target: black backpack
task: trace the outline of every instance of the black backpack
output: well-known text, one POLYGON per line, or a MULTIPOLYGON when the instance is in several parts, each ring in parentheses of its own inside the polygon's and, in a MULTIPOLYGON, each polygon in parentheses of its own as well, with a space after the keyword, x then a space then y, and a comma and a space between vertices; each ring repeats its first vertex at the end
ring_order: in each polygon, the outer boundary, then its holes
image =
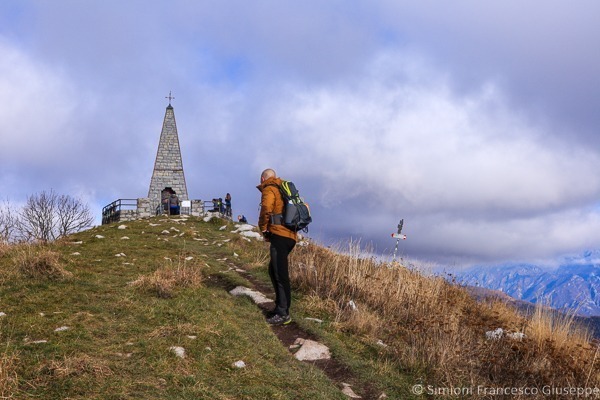
POLYGON ((295 232, 300 231, 308 232, 308 225, 312 222, 312 218, 310 214, 310 210, 308 206, 299 195, 299 193, 293 182, 287 181, 282 181, 282 185, 278 186, 284 203, 284 209, 282 214, 273 216, 273 220, 291 230, 295 232))

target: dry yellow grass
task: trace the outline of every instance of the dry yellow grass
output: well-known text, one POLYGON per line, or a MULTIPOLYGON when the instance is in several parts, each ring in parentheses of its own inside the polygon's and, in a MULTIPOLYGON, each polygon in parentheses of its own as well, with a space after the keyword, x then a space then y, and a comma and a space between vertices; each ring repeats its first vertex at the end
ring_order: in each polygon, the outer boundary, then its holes
POLYGON ((12 397, 16 392, 18 384, 16 369, 18 358, 17 354, 5 350, 0 356, 0 398, 5 399, 13 398, 12 397))
POLYGON ((72 277, 72 273, 64 269, 59 260, 60 254, 40 244, 21 244, 12 248, 13 261, 16 268, 24 277, 40 279, 57 280, 67 279, 72 277))
POLYGON ((189 263, 180 256, 177 265, 169 261, 166 265, 159 268, 150 275, 143 275, 134 281, 129 285, 144 291, 150 292, 161 298, 170 298, 174 296, 174 293, 177 288, 192 287, 192 288, 201 286, 203 279, 202 271, 198 263, 189 263))
POLYGON ((6 254, 8 253, 11 248, 11 246, 10 244, 0 240, 0 257, 2 257, 6 254))
POLYGON ((89 355, 83 354, 75 356, 65 357, 61 360, 50 360, 39 367, 37 372, 41 375, 49 375, 54 378, 61 379, 77 376, 88 375, 93 375, 96 379, 113 375, 112 370, 108 367, 104 361, 95 359, 89 355))
POLYGON ((531 317, 528 321, 526 331, 530 337, 540 349, 544 347, 546 341, 551 341, 556 348, 568 350, 571 346, 581 346, 590 343, 592 339, 590 332, 583 327, 575 322, 575 315, 573 312, 565 313, 560 313, 542 305, 537 305, 531 317))
POLYGON ((313 245, 296 248, 292 254, 291 278, 295 286, 308 296, 310 309, 335 312, 335 323, 340 329, 353 332, 374 342, 381 340, 388 345, 387 350, 400 364, 440 384, 448 386, 473 385, 503 385, 512 387, 550 385, 554 387, 583 385, 592 386, 600 385, 600 370, 596 364, 596 345, 590 344, 590 334, 575 325, 572 316, 558 314, 539 306, 532 316, 526 317, 511 306, 500 300, 478 302, 463 288, 438 277, 426 276, 398 265, 393 266, 362 256, 359 245, 355 243, 343 251, 336 251, 313 245), (487 338, 486 332, 503 328, 503 336, 495 340, 487 338), (525 333, 525 338, 511 337, 513 333, 525 333))

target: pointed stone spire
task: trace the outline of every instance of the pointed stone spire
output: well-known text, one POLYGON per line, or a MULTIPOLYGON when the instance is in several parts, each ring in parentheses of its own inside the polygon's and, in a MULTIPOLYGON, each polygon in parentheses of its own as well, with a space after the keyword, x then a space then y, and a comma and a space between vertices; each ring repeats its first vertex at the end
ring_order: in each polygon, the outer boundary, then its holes
POLYGON ((184 173, 178 135, 173 108, 170 102, 172 98, 170 93, 169 105, 167 106, 157 152, 155 163, 148 194, 152 207, 155 208, 161 203, 161 194, 165 189, 170 188, 174 191, 180 200, 188 200, 188 193, 184 173))

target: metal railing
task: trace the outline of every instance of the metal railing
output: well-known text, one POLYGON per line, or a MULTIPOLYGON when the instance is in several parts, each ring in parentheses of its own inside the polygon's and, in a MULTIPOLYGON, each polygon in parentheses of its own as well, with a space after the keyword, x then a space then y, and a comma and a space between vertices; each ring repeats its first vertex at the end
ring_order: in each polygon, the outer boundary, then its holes
POLYGON ((209 203, 212 205, 212 202, 200 202, 200 204, 196 204, 193 211, 192 208, 195 201, 187 200, 183 200, 178 207, 175 214, 168 204, 160 204, 156 206, 155 211, 155 215, 192 215, 192 211, 196 213, 195 215, 203 215, 206 209, 206 204, 209 203))
POLYGON ((114 222, 119 222, 121 215, 121 211, 128 210, 137 210, 137 199, 119 199, 102 208, 102 224, 108 224, 114 222))

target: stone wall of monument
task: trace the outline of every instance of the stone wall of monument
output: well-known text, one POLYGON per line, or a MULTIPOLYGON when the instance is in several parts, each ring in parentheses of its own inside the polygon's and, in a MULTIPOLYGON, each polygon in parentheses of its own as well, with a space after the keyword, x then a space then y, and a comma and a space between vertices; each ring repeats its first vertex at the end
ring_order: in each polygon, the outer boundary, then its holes
POLYGON ((177 129, 173 108, 170 104, 166 110, 158 148, 149 190, 148 197, 150 200, 150 205, 155 208, 161 203, 161 192, 166 188, 171 188, 176 194, 180 201, 189 199, 184 173, 177 129))

